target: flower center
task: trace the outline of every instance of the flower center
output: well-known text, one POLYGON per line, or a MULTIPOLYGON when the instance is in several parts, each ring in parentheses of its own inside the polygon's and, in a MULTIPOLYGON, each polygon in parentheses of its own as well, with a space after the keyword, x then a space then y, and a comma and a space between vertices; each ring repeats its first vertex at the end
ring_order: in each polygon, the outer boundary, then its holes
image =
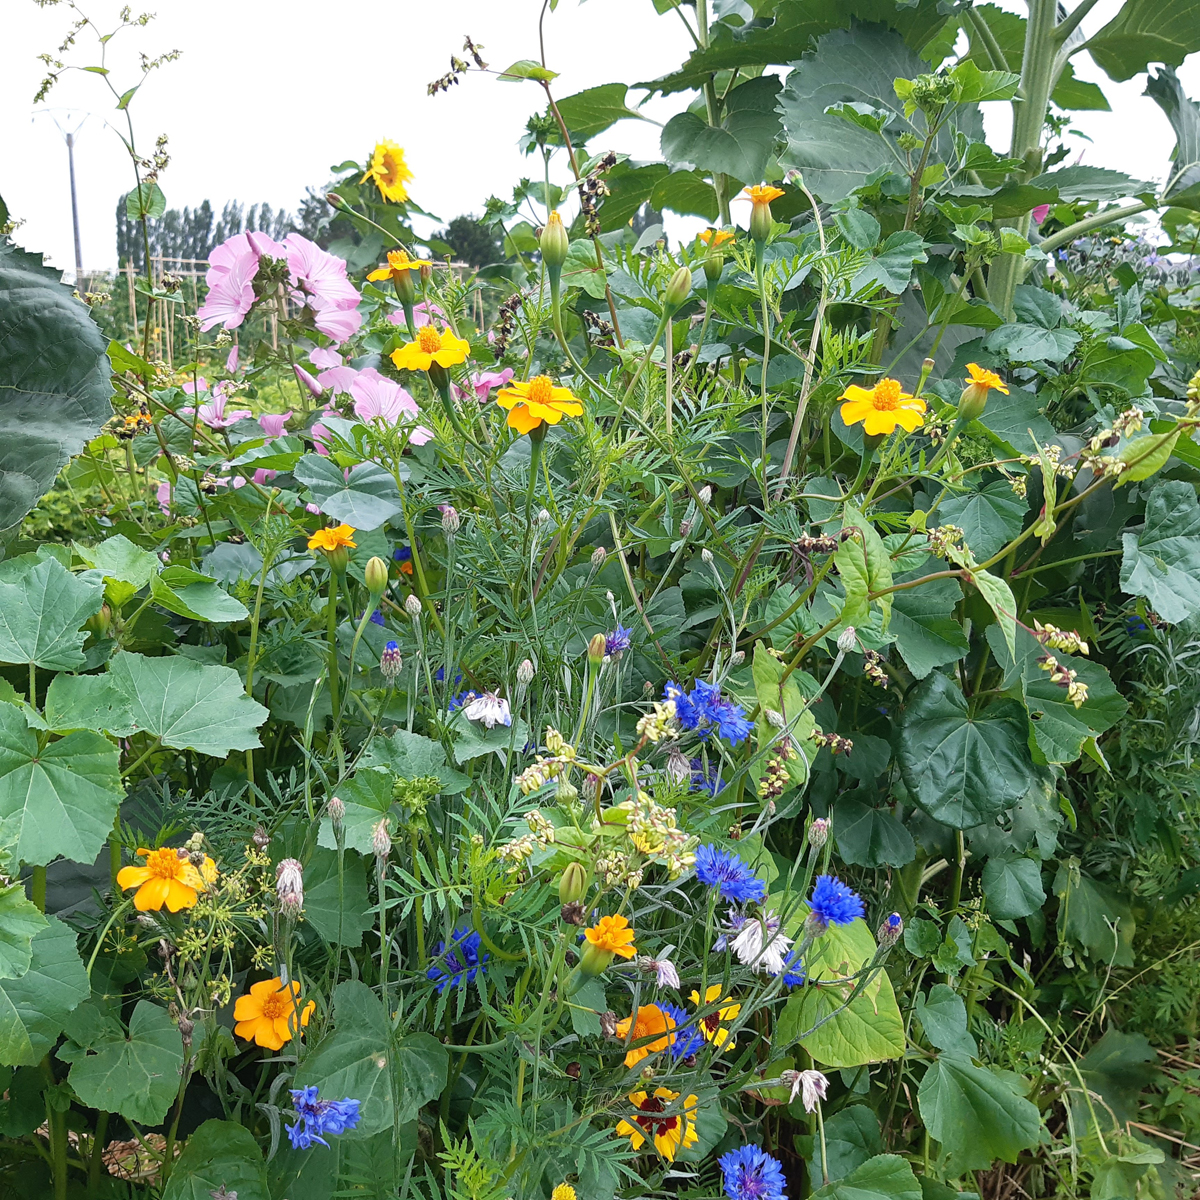
POLYGON ((417 339, 420 349, 423 353, 432 354, 437 353, 441 348, 441 337, 437 330, 432 325, 428 325, 419 330, 417 339))
POLYGON ((384 169, 380 174, 380 179, 384 184, 389 185, 395 182, 398 171, 398 167, 395 158, 390 154, 384 154, 383 159, 384 169))
POLYGON ((530 381, 528 393, 528 400, 533 403, 544 405, 549 405, 551 401, 553 384, 550 378, 545 375, 538 375, 530 381))
POLYGON ((720 1012, 710 1014, 702 1019, 703 1027, 711 1033, 715 1033, 719 1029, 720 1023, 720 1012))
POLYGON ((181 864, 176 850, 168 848, 151 851, 147 859, 146 865, 152 876, 163 879, 175 879, 179 877, 181 864))
POLYGON ((675 1116, 666 1117, 660 1117, 648 1114, 661 1113, 665 1107, 662 1100, 656 1097, 647 1097, 639 1106, 643 1114, 634 1118, 640 1126, 653 1136, 660 1136, 674 1129, 679 1121, 675 1116))
POLYGON ((874 387, 872 401, 873 406, 876 410, 889 411, 896 409, 899 404, 902 388, 898 380, 886 378, 879 381, 874 387))
POLYGON ((278 994, 271 994, 262 1002, 261 1013, 264 1018, 274 1020, 284 1016, 290 1007, 285 996, 278 994))
POLYGON ((395 270, 404 270, 409 261, 407 254, 402 250, 388 252, 387 256, 388 260, 389 266, 395 270))

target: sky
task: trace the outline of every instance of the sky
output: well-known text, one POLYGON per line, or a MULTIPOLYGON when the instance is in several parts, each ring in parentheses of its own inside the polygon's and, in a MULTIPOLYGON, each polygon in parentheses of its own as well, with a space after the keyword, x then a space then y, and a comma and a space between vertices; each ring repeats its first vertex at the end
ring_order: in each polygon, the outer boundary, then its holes
MULTIPOLYGON (((403 145, 415 177, 409 189, 415 202, 442 219, 480 210, 490 194, 508 195, 515 180, 541 169, 517 147, 527 118, 545 106, 535 83, 501 83, 493 75, 471 74, 448 92, 429 98, 425 85, 445 72, 469 33, 494 69, 538 54, 538 0, 341 0, 290 0, 286 5, 258 0, 159 0, 149 26, 123 31, 109 43, 109 78, 74 71, 64 76, 41 106, 32 102, 45 70, 36 55, 57 49, 74 16, 65 3, 41 7, 32 0, 5 0, 5 51, 0 83, 0 191, 13 217, 26 220, 15 239, 69 272, 74 265, 67 158, 62 130, 78 127, 75 160, 84 270, 103 270, 116 264, 114 206, 133 183, 128 159, 113 127, 122 120, 106 82, 122 92, 141 77, 135 56, 180 49, 183 56, 152 74, 130 106, 141 152, 149 153, 158 134, 167 133, 172 162, 159 181, 171 207, 232 200, 295 209, 308 186, 326 183, 331 165, 366 157, 375 141, 387 137, 403 145)), ((558 98, 612 80, 634 83, 667 73, 685 58, 692 43, 676 14, 656 15, 650 0, 562 0, 544 22, 547 63, 561 74, 554 84, 558 98)), ((1114 85, 1080 55, 1076 74, 1103 84, 1115 114, 1077 114, 1076 127, 1095 141, 1077 139, 1082 161, 1160 182, 1166 175, 1174 134, 1155 104, 1140 95, 1145 77, 1114 85)), ((590 145, 657 159, 659 126, 651 121, 624 121, 590 145)), ((115 25, 120 0, 79 0, 81 8, 105 30, 115 25)), ((685 97, 654 98, 642 111, 660 123, 684 107, 685 97)), ((989 134, 1006 137, 1008 105, 985 105, 989 134)), ((98 64, 93 35, 84 30, 70 62, 98 64)), ((1098 29, 1119 7, 1119 0, 1102 0, 1084 24, 1085 31, 1098 29)), ((1179 72, 1190 95, 1200 97, 1200 54, 1179 72)), ((671 219, 667 233, 687 235, 692 222, 671 219)), ((1022 11, 1020 0, 1004 0, 1004 7, 1022 11)))

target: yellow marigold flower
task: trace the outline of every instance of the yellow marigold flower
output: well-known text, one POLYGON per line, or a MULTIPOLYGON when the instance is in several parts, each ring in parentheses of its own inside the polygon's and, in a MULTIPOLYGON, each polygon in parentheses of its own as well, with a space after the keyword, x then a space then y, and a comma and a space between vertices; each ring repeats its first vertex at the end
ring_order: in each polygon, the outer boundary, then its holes
POLYGON ((274 1051, 280 1050, 297 1033, 297 1016, 300 1028, 306 1026, 316 1006, 312 1000, 304 1003, 300 995, 300 984, 293 979, 286 988, 279 976, 253 984, 247 993, 237 999, 234 1010, 235 1032, 238 1036, 274 1051))
POLYGON ((528 381, 513 381, 497 392, 497 403, 508 411, 507 424, 522 434, 529 433, 544 422, 551 425, 559 423, 564 415, 575 416, 583 415, 583 406, 568 388, 555 386, 547 375, 539 375, 528 381))
POLYGON ((768 204, 784 195, 784 190, 772 185, 756 185, 745 188, 743 196, 749 199, 755 204, 768 204))
POLYGON ((553 1190, 551 1196, 551 1200, 577 1200, 577 1195, 575 1189, 569 1184, 563 1183, 556 1186, 553 1190))
POLYGON ((631 1122, 623 1119, 616 1127, 617 1134, 629 1138, 635 1151, 640 1149, 647 1139, 651 1139, 658 1153, 671 1163, 681 1147, 685 1149, 699 1141, 695 1129, 695 1117, 698 1107, 698 1097, 691 1093, 684 1098, 681 1110, 669 1115, 663 1115, 666 1109, 679 1098, 679 1094, 659 1086, 652 1095, 644 1091, 637 1091, 629 1095, 629 1099, 638 1111, 631 1122))
POLYGON ((718 248, 735 240, 735 235, 732 231, 718 230, 710 227, 697 235, 700 241, 711 248, 718 248))
MULTIPOLYGON (((740 1012, 740 1004, 736 1003, 730 997, 726 997, 718 1010, 703 1017, 699 1023, 701 1032, 706 1039, 712 1042, 719 1048, 725 1048, 728 1041, 730 1049, 733 1043, 729 1041, 729 1032, 724 1026, 736 1019, 740 1012)), ((722 989, 719 984, 707 987, 704 1005, 711 1004, 720 997, 722 989)), ((698 991, 692 990, 690 999, 698 1007, 702 1006, 698 991)))
POLYGON ((606 951, 627 959, 634 957, 636 953, 635 934, 627 919, 621 915, 600 917, 595 926, 588 928, 585 932, 585 939, 599 950, 606 951))
POLYGON ((422 264, 421 260, 410 258, 403 248, 388 252, 386 265, 382 265, 367 276, 368 281, 377 281, 394 279, 410 271, 419 271, 422 264))
POLYGON ((329 553, 341 547, 356 548, 356 543, 353 539, 355 528, 346 524, 341 524, 337 527, 318 529, 309 539, 307 545, 310 550, 319 550, 329 553))
POLYGON ((403 148, 388 139, 376 144, 372 156, 371 162, 361 181, 373 180, 386 201, 398 203, 404 202, 409 197, 405 186, 414 176, 405 163, 403 148))
POLYGON ((671 1016, 654 1004, 638 1006, 636 1014, 617 1022, 616 1032, 619 1039, 633 1041, 624 1058, 626 1067, 632 1067, 653 1053, 666 1049, 671 1039, 669 1035, 676 1025, 671 1016), (644 1042, 645 1038, 658 1035, 653 1042, 644 1042), (631 1038, 630 1033, 631 1024, 633 1029, 631 1038))
POLYGON ((145 866, 127 866, 118 871, 117 882, 122 889, 137 888, 134 898, 135 908, 139 911, 159 911, 165 906, 173 913, 197 904, 199 893, 216 880, 218 874, 213 860, 206 855, 199 869, 191 863, 187 852, 168 847, 152 850, 140 847, 136 854, 146 860, 145 866))
POLYGON ((464 362, 470 350, 469 342, 458 337, 449 329, 439 332, 433 324, 423 326, 418 332, 417 339, 393 351, 391 357, 397 368, 411 370, 428 371, 433 363, 445 368, 464 362))
POLYGON ((903 391, 900 382, 884 377, 870 390, 851 384, 838 399, 845 401, 841 408, 842 419, 848 426, 862 421, 866 435, 892 434, 898 425, 911 432, 922 425, 926 405, 924 401, 903 391))
POLYGON ((986 391, 994 389, 1004 394, 1009 394, 1009 390, 998 374, 989 370, 982 368, 976 363, 968 363, 967 367, 970 377, 966 382, 968 386, 974 386, 986 391))

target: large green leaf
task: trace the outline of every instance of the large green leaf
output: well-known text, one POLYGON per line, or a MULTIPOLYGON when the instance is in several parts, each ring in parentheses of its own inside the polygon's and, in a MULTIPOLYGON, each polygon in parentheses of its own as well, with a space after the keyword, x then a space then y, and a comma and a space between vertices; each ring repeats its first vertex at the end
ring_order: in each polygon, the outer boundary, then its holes
POLYGON ((14 527, 50 488, 71 455, 79 453, 112 415, 110 374, 106 341, 83 303, 73 298, 71 288, 59 282, 59 272, 42 265, 38 258, 0 239, 0 422, 0 529, 14 527))
POLYGON ((29 969, 32 959, 32 941, 38 933, 48 928, 48 921, 26 895, 22 884, 15 883, 0 889, 0 979, 18 978, 29 969))
MULTIPOLYGON (((956 580, 945 578, 931 581, 918 587, 894 593, 890 630, 895 638, 897 650, 916 679, 923 679, 935 668, 955 662, 968 652, 969 645, 961 624, 952 614, 962 597, 961 587, 956 580)), ((918 573, 910 573, 913 578, 921 577, 918 573)), ((910 575, 906 575, 898 582, 904 582, 910 575)))
POLYGON ((441 744, 421 735, 400 728, 388 739, 377 737, 360 765, 364 769, 384 771, 403 779, 437 778, 440 792, 449 795, 461 793, 470 785, 470 779, 447 765, 446 754, 441 744))
POLYGON ((1139 194, 1151 189, 1149 185, 1122 172, 1084 164, 1075 164, 1047 172, 1030 181, 1030 187, 1054 188, 1061 200, 1090 201, 1112 200, 1139 194))
MULTIPOLYGON (((800 169, 807 185, 826 202, 842 199, 880 168, 895 169, 896 161, 904 159, 896 140, 909 126, 892 84, 896 78, 911 78, 929 69, 898 34, 873 28, 859 28, 852 31, 836 30, 821 37, 815 50, 805 54, 790 73, 779 103, 788 144, 779 156, 782 167, 800 169), (881 135, 827 110, 860 104, 893 116, 881 135)), ((965 132, 982 134, 977 106, 964 105, 938 136, 934 153, 943 159, 952 157, 954 122, 965 132)))
POLYGON ((671 164, 689 164, 707 172, 722 173, 744 182, 757 182, 763 178, 781 128, 776 102, 782 83, 776 75, 764 75, 739 85, 727 96, 720 125, 711 127, 698 113, 686 110, 671 118, 664 127, 661 136, 661 147, 664 158, 671 164))
POLYGON ((950 1175, 968 1170, 989 1168, 997 1158, 1014 1164, 1020 1151, 1038 1144, 1042 1123, 1037 1107, 1015 1089, 1014 1076, 975 1066, 967 1056, 952 1052, 943 1052, 928 1069, 918 1091, 918 1109, 931 1135, 951 1158, 950 1175))
POLYGON ((0 663, 33 663, 45 669, 68 670, 85 665, 82 647, 87 635, 81 629, 83 622, 100 610, 103 600, 103 583, 99 577, 78 578, 53 558, 46 558, 22 570, 14 579, 0 582, 0 663))
MULTIPOLYGON (((825 1119, 825 1169, 831 1182, 839 1181, 883 1150, 879 1119, 865 1104, 853 1104, 825 1119)), ((818 1156, 809 1160, 809 1168, 814 1178, 819 1178, 822 1167, 817 1146, 818 1156)))
POLYGON ((1158 615, 1168 622, 1177 623, 1200 612, 1200 509, 1193 486, 1186 482, 1166 481, 1156 487, 1147 500, 1145 522, 1141 532, 1122 534, 1123 550, 1120 577, 1122 591, 1145 597, 1158 615))
POLYGON ((353 850, 345 851, 339 876, 337 852, 318 847, 304 870, 304 918, 321 936, 334 945, 359 947, 363 933, 374 925, 374 919, 369 913, 370 904, 367 893, 366 873, 362 856, 353 850))
POLYGON ((60 856, 80 862, 93 862, 111 829, 123 794, 117 747, 95 731, 76 731, 41 748, 20 710, 9 704, 0 704, 0 845, 7 845, 24 863, 45 864, 60 856))
POLYGON ((584 143, 622 119, 642 119, 638 112, 629 108, 626 102, 627 85, 620 83, 608 83, 557 100, 558 111, 577 145, 584 143))
MULTIPOLYGON (((343 845, 364 854, 372 854, 372 829, 391 811, 393 803, 392 779, 386 772, 375 770, 360 770, 349 780, 339 785, 337 795, 342 800, 345 810, 343 822, 343 845)), ((337 843, 330 818, 326 815, 322 818, 317 844, 333 850, 337 843)))
POLYGON ((316 1085, 327 1098, 353 1097, 360 1101, 361 1121, 355 1130, 342 1136, 359 1140, 413 1119, 422 1105, 441 1093, 446 1084, 449 1054, 431 1034, 415 1033, 396 1039, 382 1004, 365 984, 350 980, 339 985, 333 993, 335 1028, 307 1056, 296 1075, 296 1088, 316 1085))
POLYGON ((261 1151, 253 1134, 241 1123, 213 1119, 206 1121, 188 1137, 163 1194, 163 1200, 211 1200, 215 1197, 235 1197, 239 1200, 271 1200, 267 1185, 266 1170, 261 1151))
POLYGON ((935 673, 918 685, 911 694, 897 728, 897 752, 904 779, 916 802, 935 819, 961 830, 992 820, 1027 792, 1035 778, 1026 741, 1027 721, 1023 708, 1013 700, 1000 700, 972 714, 962 693, 949 677, 935 673))
MULTIPOLYGON (((269 1165, 269 1177, 272 1197, 284 1197, 288 1200, 328 1200, 342 1194, 352 1194, 356 1200, 395 1200, 399 1185, 418 1145, 418 1124, 413 1120, 402 1128, 398 1148, 394 1149, 392 1130, 386 1130, 362 1140, 333 1137, 319 1155, 309 1150, 291 1148, 285 1140, 269 1165), (347 1193, 345 1187, 350 1180, 354 1191, 347 1193)), ((209 1200, 205 1195, 197 1200, 209 1200)))
POLYGON ((125 737, 135 731, 128 698, 110 675, 80 675, 58 674, 51 681, 44 698, 44 723, 47 729, 56 732, 67 732, 78 729, 101 730, 125 737))
POLYGON ((910 1165, 897 1155, 881 1154, 870 1159, 841 1179, 826 1185, 813 1193, 813 1200, 921 1200, 923 1194, 921 1185, 916 1178, 910 1165))
POLYGON ((1173 205, 1200 209, 1200 106, 1186 95, 1174 70, 1168 67, 1148 76, 1145 93, 1156 102, 1168 118, 1175 132, 1177 141, 1173 162, 1170 166, 1169 185, 1164 195, 1173 205))
POLYGON ((178 1092, 184 1055, 181 1033, 164 1008, 140 999, 130 1019, 128 1034, 108 1021, 94 1022, 84 1019, 85 1009, 78 1009, 68 1022, 68 1034, 73 1040, 60 1050, 59 1057, 71 1062, 70 1084, 83 1103, 104 1112, 114 1112, 146 1126, 160 1123, 178 1092), (75 1041, 77 1034, 85 1041, 75 1041))
POLYGON ((1104 1035, 1079 1061, 1080 1071, 1089 1089, 1098 1092, 1117 1120, 1123 1122, 1136 1119, 1140 1092, 1159 1074, 1157 1053, 1145 1035, 1125 1033, 1115 1028, 1109 1028, 1104 1035))
POLYGON ((1126 0, 1115 17, 1087 40, 1086 47, 1097 64, 1112 78, 1119 81, 1130 79, 1153 63, 1162 63, 1174 68, 1182 64, 1186 56, 1200 49, 1200 0, 1126 0))
POLYGON ((183 566, 172 566, 150 579, 151 594, 155 602, 172 613, 192 619, 219 623, 236 622, 248 617, 249 613, 245 606, 217 584, 214 579, 183 566))
POLYGON ((1007 482, 1000 480, 988 484, 982 489, 946 499, 937 510, 946 523, 954 524, 963 530, 966 542, 977 562, 985 562, 1021 532, 1024 516, 1028 506, 1024 499, 1015 495, 1007 482))
POLYGON ((1136 924, 1130 905, 1115 889, 1082 873, 1077 859, 1060 864, 1052 889, 1060 899, 1057 921, 1060 934, 1078 944, 1084 953, 1105 966, 1132 967, 1134 963, 1132 947, 1136 924))
MULTIPOLYGON (((905 866, 914 859, 916 852, 915 844, 910 833, 890 812, 865 803, 851 796, 841 798, 834 807, 832 816, 839 854, 846 863, 874 868, 883 866, 898 867, 905 866)), ((855 734, 856 743, 860 735, 855 734)))
POLYGON ((889 624, 893 600, 890 590, 893 582, 892 562, 886 546, 869 519, 852 505, 846 503, 842 516, 842 529, 853 528, 859 532, 842 542, 835 554, 835 563, 847 597, 841 613, 844 625, 865 626, 869 620, 871 603, 877 604, 881 613, 881 629, 886 630, 889 624), (869 599, 872 592, 884 592, 874 600, 869 599))
POLYGON ((295 478, 307 487, 322 512, 359 530, 373 530, 401 511, 399 494, 394 477, 375 463, 365 462, 351 467, 348 478, 332 458, 310 453, 299 460, 294 471, 295 478))
POLYGON ((247 696, 239 674, 231 668, 198 662, 180 655, 152 658, 125 651, 113 657, 108 669, 127 697, 136 727, 160 738, 165 746, 192 749, 221 758, 233 750, 247 750, 261 745, 256 731, 268 715, 268 710, 247 696))
POLYGON ((911 282, 915 264, 928 262, 928 244, 913 231, 898 230, 890 234, 883 244, 876 249, 851 280, 850 289, 857 297, 864 292, 882 288, 896 295, 903 293, 911 282))
POLYGON ((935 984, 926 996, 918 994, 915 1013, 931 1045, 940 1050, 961 1052, 970 1057, 977 1053, 977 1045, 969 1032, 966 1006, 961 996, 945 984, 935 984))
POLYGON ((1040 863, 1030 858, 990 858, 984 869, 981 882, 989 913, 995 918, 1011 920, 1026 917, 1039 910, 1045 902, 1046 895, 1041 883, 1040 863))
POLYGON ((69 1014, 89 996, 91 988, 87 973, 78 953, 75 932, 52 916, 46 918, 46 927, 35 935, 31 944, 31 961, 28 970, 18 978, 0 981, 0 1065, 33 1065, 42 1059, 60 1034, 69 1014))

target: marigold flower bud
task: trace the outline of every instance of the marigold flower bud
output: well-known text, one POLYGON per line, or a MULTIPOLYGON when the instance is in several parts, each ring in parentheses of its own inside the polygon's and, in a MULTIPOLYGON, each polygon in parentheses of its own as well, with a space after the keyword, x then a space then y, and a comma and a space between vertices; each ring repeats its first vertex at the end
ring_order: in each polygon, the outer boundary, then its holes
POLYGON ((549 270, 560 270, 567 257, 569 249, 569 236, 557 211, 552 210, 542 230, 539 243, 543 262, 549 270))
POLYGON ((976 383, 969 383, 961 392, 958 408, 958 415, 961 420, 968 421, 978 419, 983 414, 987 401, 989 389, 976 383))
POLYGON ((689 268, 681 265, 673 274, 668 284, 664 297, 664 308, 671 314, 687 300, 692 288, 692 274, 689 268))
POLYGON ((416 621, 420 616, 422 611, 422 604, 420 598, 414 594, 410 594, 406 599, 404 605, 405 610, 408 616, 416 621))
POLYGON ((367 588, 372 597, 378 597, 384 592, 388 583, 388 569, 386 564, 380 557, 374 556, 369 559, 364 571, 364 577, 367 588))
POLYGON ((402 658, 397 642, 390 639, 380 657, 380 672, 390 682, 398 676, 402 667, 402 658))
POLYGON ((711 285, 715 285, 721 278, 725 262, 725 256, 717 249, 710 249, 703 261, 703 268, 706 280, 711 285))
POLYGON ((808 831, 808 840, 810 845, 817 848, 823 847, 828 839, 831 823, 827 818, 817 818, 811 824, 808 831))
POLYGON ((303 907, 304 898, 302 872, 302 866, 299 861, 293 858, 287 858, 280 861, 277 868, 276 892, 279 899, 281 911, 286 915, 293 918, 297 917, 303 907))
POLYGON ((602 949, 589 942, 583 948, 579 965, 581 973, 586 976, 594 977, 603 973, 611 964, 614 958, 613 950, 602 949))
POLYGON ((590 641, 588 648, 588 658, 590 665, 597 666, 602 663, 605 656, 606 646, 606 641, 604 633, 597 633, 590 641))
POLYGON ((460 518, 455 508, 449 504, 441 507, 442 515, 441 525, 444 535, 448 538, 453 537, 458 531, 460 527, 460 518))
POLYGON ((528 686, 532 681, 535 675, 535 668, 531 660, 526 658, 519 664, 516 674, 518 684, 522 686, 528 686))
POLYGON ((587 876, 582 865, 574 861, 567 864, 560 876, 558 890, 560 902, 563 906, 574 903, 581 902, 586 894, 588 885, 587 876))
MULTIPOLYGON (((414 304, 416 297, 416 289, 412 270, 403 270, 392 274, 392 282, 397 297, 405 308, 414 304)), ((418 268, 418 275, 422 269, 418 268)))

